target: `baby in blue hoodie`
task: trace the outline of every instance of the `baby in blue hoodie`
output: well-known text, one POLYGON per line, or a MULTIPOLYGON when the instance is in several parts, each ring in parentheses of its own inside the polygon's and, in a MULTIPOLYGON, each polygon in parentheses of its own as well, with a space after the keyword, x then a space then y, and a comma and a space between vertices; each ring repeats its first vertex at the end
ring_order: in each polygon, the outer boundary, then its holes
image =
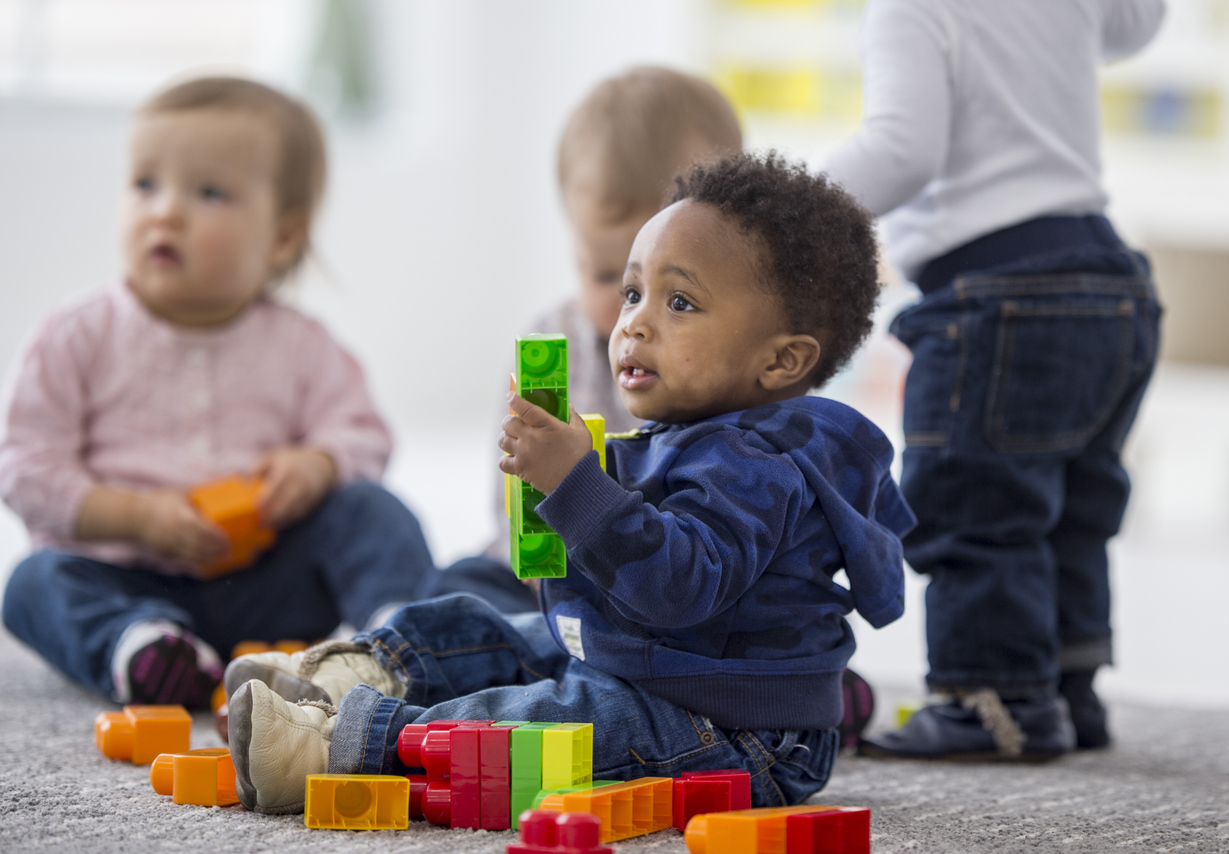
POLYGON ((627 779, 735 766, 750 771, 755 806, 797 804, 826 784, 838 746, 842 672, 856 645, 845 616, 854 609, 877 628, 903 613, 901 537, 915 522, 889 473, 893 447, 871 422, 845 405, 809 395, 842 368, 869 332, 878 292, 875 237, 868 216, 843 191, 771 155, 739 155, 696 168, 677 180, 672 203, 647 223, 636 238, 624 277, 622 310, 609 344, 611 368, 623 402, 647 426, 607 442, 608 473, 601 469, 588 429, 574 412, 566 424, 514 394, 499 442, 503 468, 546 494, 536 512, 561 535, 568 549, 568 575, 541 584, 542 613, 503 617, 475 597, 455 596, 409 605, 373 632, 293 656, 266 654, 231 664, 231 740, 241 800, 252 810, 271 813, 302 811, 305 775, 313 773, 406 773, 395 750, 402 726, 441 718, 594 722, 594 778, 627 779))

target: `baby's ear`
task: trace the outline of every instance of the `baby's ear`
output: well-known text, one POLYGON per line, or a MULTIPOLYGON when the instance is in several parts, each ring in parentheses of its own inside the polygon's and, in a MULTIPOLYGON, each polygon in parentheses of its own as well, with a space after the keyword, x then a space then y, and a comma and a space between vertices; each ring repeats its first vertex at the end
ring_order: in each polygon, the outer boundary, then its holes
POLYGON ((277 230, 271 261, 275 270, 281 271, 291 266, 301 255, 308 238, 308 218, 305 212, 300 210, 291 210, 279 214, 277 230))
POLYGON ((762 371, 760 378, 760 385, 767 390, 774 391, 791 387, 805 380, 812 372, 819 361, 821 348, 815 337, 804 334, 788 334, 779 336, 774 340, 775 360, 762 371))

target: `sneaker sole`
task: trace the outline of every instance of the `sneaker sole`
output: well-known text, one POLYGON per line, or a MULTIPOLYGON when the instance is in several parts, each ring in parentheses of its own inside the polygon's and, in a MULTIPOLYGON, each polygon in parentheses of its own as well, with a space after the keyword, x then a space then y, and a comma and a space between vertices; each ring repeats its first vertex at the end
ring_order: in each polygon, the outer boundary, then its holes
POLYGON ((333 701, 324 690, 310 682, 298 678, 266 665, 248 661, 240 658, 230 664, 226 672, 226 684, 228 695, 249 681, 254 680, 262 682, 282 698, 293 703, 303 700, 323 702, 331 705, 333 701))
POLYGON ((926 755, 900 753, 875 746, 866 742, 860 742, 857 749, 858 755, 874 758, 931 761, 943 761, 969 763, 985 763, 989 762, 1006 763, 1041 764, 1060 758, 1065 752, 1046 753, 1030 752, 1013 755, 1005 755, 996 751, 926 755))

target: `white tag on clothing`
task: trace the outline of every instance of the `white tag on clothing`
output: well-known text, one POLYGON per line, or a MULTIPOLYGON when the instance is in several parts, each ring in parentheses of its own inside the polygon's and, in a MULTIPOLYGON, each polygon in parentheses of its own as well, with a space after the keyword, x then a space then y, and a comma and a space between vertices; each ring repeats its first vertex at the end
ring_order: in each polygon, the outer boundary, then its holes
POLYGON ((562 642, 569 654, 583 661, 585 656, 581 635, 581 618, 568 617, 557 615, 556 620, 562 642))

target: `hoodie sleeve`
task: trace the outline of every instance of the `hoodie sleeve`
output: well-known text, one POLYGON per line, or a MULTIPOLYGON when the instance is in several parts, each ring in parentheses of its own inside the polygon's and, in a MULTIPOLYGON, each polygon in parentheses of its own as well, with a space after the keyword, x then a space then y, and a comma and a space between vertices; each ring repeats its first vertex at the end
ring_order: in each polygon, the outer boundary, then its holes
POLYGON ((538 514, 564 538, 574 568, 592 581, 625 618, 655 629, 675 629, 697 625, 728 608, 749 590, 772 560, 784 534, 804 511, 805 480, 788 457, 765 453, 747 444, 738 430, 716 430, 681 449, 663 470, 668 495, 657 507, 646 502, 641 493, 627 491, 602 471, 592 451, 538 507, 538 514))

